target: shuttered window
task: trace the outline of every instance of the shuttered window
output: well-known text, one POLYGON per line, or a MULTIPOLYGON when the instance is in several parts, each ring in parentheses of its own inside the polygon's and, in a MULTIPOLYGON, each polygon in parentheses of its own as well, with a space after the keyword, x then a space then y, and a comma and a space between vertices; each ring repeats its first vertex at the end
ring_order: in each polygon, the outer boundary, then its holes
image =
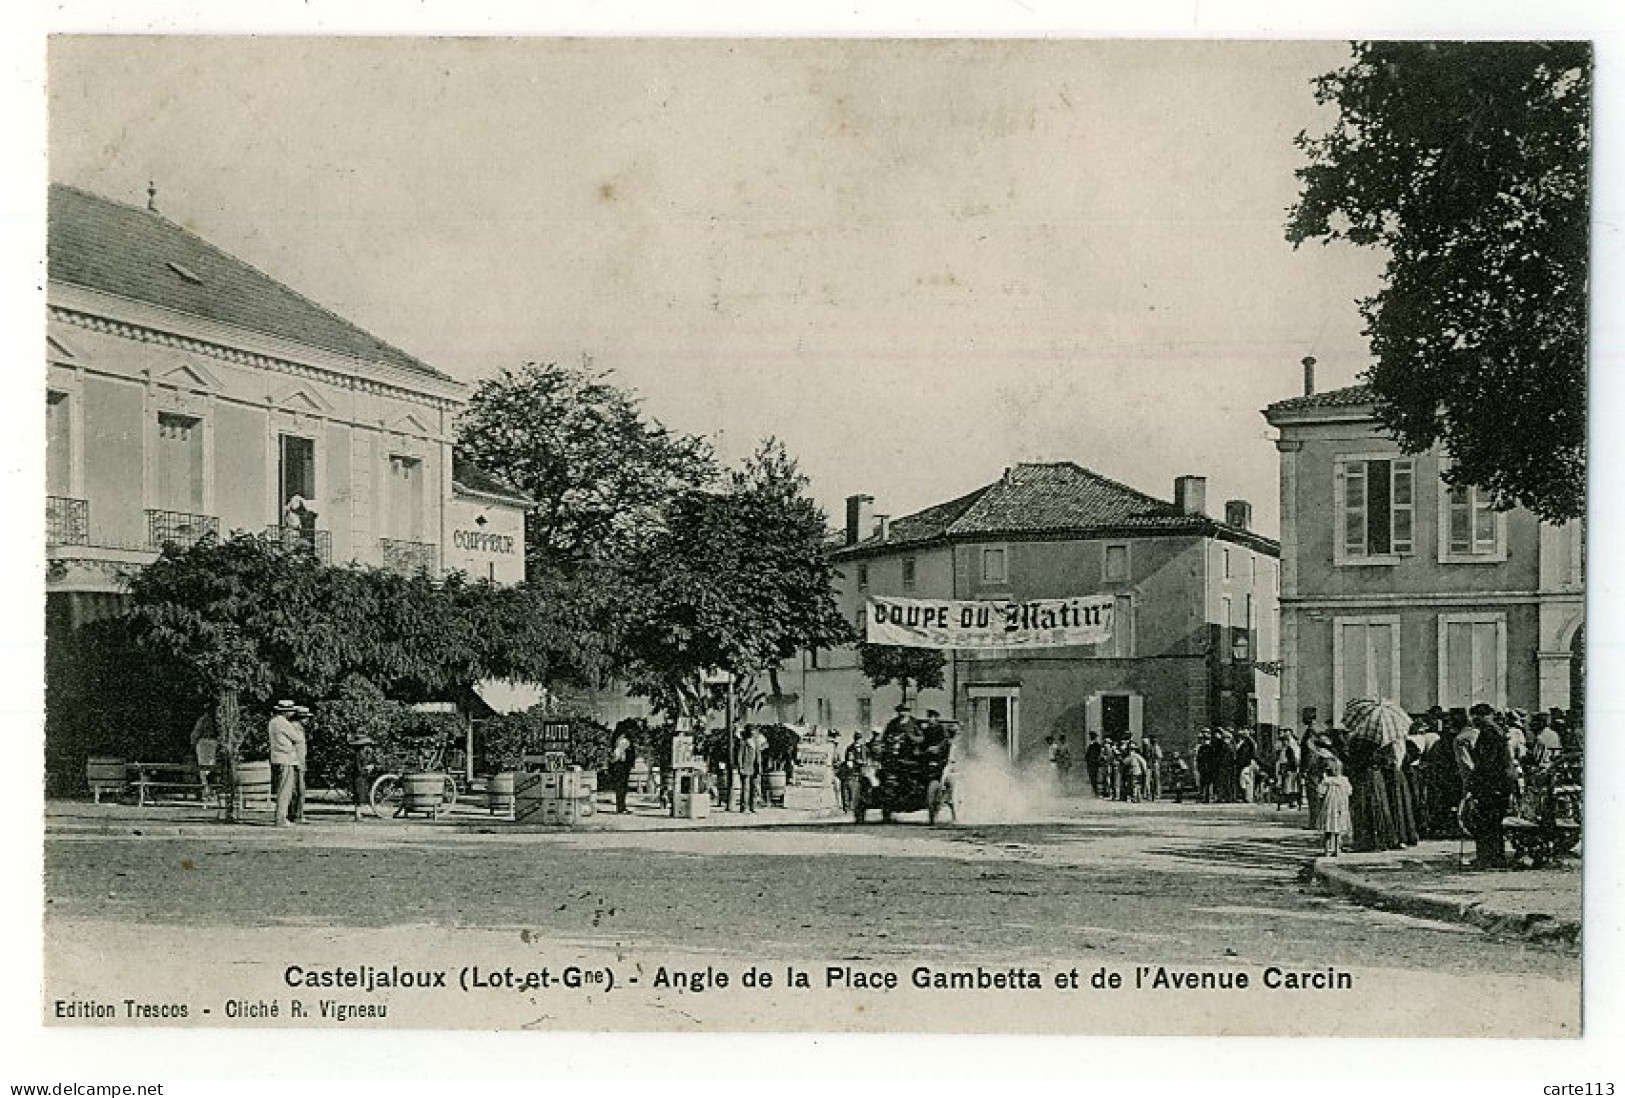
POLYGON ((1355 560, 1407 554, 1414 552, 1414 462, 1407 458, 1342 459, 1336 465, 1339 560, 1355 560))
POLYGON ((1400 621, 1396 616, 1334 618, 1333 629, 1334 698, 1333 721, 1339 719, 1346 701, 1359 698, 1390 699, 1400 702, 1401 678, 1400 621))

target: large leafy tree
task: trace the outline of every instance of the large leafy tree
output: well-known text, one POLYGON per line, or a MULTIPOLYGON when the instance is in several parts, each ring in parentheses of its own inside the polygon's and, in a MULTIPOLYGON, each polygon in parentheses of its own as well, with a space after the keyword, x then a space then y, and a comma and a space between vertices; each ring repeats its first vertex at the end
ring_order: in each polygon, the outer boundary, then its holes
POLYGON ((1309 163, 1298 171, 1302 194, 1289 216, 1286 235, 1295 245, 1316 237, 1381 248, 1389 257, 1380 290, 1361 304, 1375 361, 1368 374, 1380 421, 1410 453, 1442 443, 1453 461, 1449 479, 1488 491, 1498 506, 1523 505, 1548 520, 1566 520, 1584 513, 1588 200, 1592 51, 1587 42, 1356 43, 1350 64, 1316 81, 1316 101, 1337 107, 1337 121, 1321 136, 1298 136, 1309 163))
POLYGON ((131 636, 141 647, 169 662, 196 695, 214 698, 228 755, 244 733, 234 714, 244 701, 265 702, 273 692, 313 700, 333 697, 345 679, 359 675, 391 698, 406 701, 428 700, 488 677, 543 681, 556 662, 571 666, 576 660, 574 634, 544 591, 473 583, 458 574, 433 583, 425 576, 405 577, 378 569, 325 567, 306 549, 287 549, 244 534, 224 541, 209 539, 187 548, 170 546, 132 581, 131 636))
POLYGON ((674 433, 643 413, 635 394, 612 383, 608 374, 584 364, 578 367, 531 363, 480 382, 458 424, 458 447, 467 457, 536 500, 538 505, 527 517, 527 562, 533 577, 545 570, 567 570, 590 560, 616 559, 650 528, 671 493, 706 483, 716 473, 709 446, 703 439, 674 433))
MULTIPOLYGON (((801 648, 837 646, 850 640, 850 627, 834 603, 832 570, 825 554, 826 518, 806 493, 807 482, 779 442, 769 439, 717 490, 689 490, 671 499, 659 530, 621 565, 614 606, 603 608, 614 620, 615 643, 630 687, 665 712, 705 704, 696 687, 700 671, 722 668, 740 679, 764 673, 775 678, 778 662, 801 648)), ((782 697, 775 680, 772 694, 782 697)))

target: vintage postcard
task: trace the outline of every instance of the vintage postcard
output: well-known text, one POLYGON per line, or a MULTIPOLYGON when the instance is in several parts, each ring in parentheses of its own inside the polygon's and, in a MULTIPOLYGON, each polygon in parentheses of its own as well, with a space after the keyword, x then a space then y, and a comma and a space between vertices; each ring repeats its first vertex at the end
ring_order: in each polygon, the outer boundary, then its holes
POLYGON ((1586 392, 1594 51, 1587 41, 1478 42, 61 36, 48 44, 49 184, 44 332, 45 634, 43 1026, 191 1028, 1581 1038, 1586 847, 1586 392))

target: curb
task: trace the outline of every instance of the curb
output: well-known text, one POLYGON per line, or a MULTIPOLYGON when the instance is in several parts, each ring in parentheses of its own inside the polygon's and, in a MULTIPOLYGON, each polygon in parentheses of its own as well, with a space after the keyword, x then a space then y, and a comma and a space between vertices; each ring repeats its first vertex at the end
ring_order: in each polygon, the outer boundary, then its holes
POLYGON ((1309 878, 1334 890, 1363 905, 1415 916, 1473 925, 1491 933, 1515 935, 1533 940, 1578 946, 1581 934, 1581 923, 1537 913, 1514 913, 1478 902, 1378 885, 1343 867, 1325 864, 1329 859, 1315 857, 1306 867, 1309 878))
MULTIPOLYGON (((501 836, 560 835, 579 833, 632 835, 658 831, 715 831, 757 829, 785 825, 809 825, 839 822, 845 816, 837 810, 794 810, 786 816, 767 815, 764 819, 689 819, 638 815, 634 824, 589 821, 566 826, 512 821, 499 817, 466 816, 435 820, 385 821, 387 828, 369 822, 360 824, 380 836, 390 834, 494 835, 501 836)), ((209 834, 225 836, 280 835, 285 832, 258 821, 238 823, 215 819, 151 820, 129 819, 44 821, 43 837, 102 836, 163 838, 190 837, 209 834)), ((348 817, 331 816, 315 820, 305 829, 297 828, 287 834, 319 836, 358 826, 348 817)))
POLYGON ((806 810, 791 810, 796 814, 788 818, 758 820, 709 817, 697 819, 635 814, 633 820, 625 822, 598 822, 594 819, 569 825, 519 822, 500 817, 483 820, 463 820, 449 825, 449 830, 462 833, 513 835, 589 833, 600 834, 636 834, 676 831, 713 831, 765 829, 780 825, 795 826, 839 822, 845 814, 806 810))

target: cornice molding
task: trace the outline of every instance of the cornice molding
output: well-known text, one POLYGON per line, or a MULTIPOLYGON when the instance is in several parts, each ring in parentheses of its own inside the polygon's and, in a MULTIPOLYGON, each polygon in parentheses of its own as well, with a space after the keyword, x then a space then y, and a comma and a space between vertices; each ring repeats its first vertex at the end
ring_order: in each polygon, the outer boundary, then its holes
POLYGON ((382 363, 370 363, 318 348, 307 348, 258 333, 249 332, 78 287, 52 283, 52 300, 47 305, 49 317, 68 325, 124 339, 180 349, 224 361, 331 384, 369 394, 402 398, 446 411, 462 407, 467 386, 452 379, 413 375, 382 363), (200 334, 186 334, 172 329, 183 324, 200 334), (128 311, 130 318, 108 315, 115 311, 128 311))

